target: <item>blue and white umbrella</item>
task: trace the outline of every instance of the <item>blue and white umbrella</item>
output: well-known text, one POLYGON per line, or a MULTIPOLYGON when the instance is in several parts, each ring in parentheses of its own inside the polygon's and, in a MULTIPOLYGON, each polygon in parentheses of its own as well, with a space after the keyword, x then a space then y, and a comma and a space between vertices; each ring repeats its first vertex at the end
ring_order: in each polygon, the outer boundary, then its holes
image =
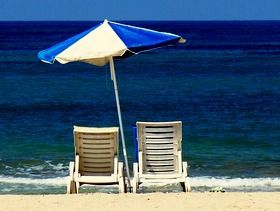
POLYGON ((126 170, 128 181, 128 186, 131 187, 130 182, 129 166, 128 165, 125 141, 118 93, 114 64, 114 60, 119 59, 124 59, 135 54, 145 51, 177 43, 184 43, 186 40, 179 36, 174 34, 156 31, 138 27, 126 25, 105 20, 104 22, 90 29, 53 46, 38 53, 38 58, 44 62, 52 64, 57 61, 63 64, 76 61, 88 63, 93 65, 102 66, 110 62, 111 78, 113 80, 116 99, 118 114, 120 130, 122 140, 123 152, 125 160, 126 170))

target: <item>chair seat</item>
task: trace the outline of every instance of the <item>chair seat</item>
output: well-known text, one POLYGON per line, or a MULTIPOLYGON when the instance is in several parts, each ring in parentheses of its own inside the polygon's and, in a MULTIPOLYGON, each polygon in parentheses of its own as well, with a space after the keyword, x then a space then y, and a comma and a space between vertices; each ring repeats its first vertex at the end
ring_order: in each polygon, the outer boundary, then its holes
POLYGON ((118 183, 118 177, 117 179, 115 175, 111 175, 113 176, 83 176, 76 178, 75 179, 76 182, 91 184, 114 184, 118 183))

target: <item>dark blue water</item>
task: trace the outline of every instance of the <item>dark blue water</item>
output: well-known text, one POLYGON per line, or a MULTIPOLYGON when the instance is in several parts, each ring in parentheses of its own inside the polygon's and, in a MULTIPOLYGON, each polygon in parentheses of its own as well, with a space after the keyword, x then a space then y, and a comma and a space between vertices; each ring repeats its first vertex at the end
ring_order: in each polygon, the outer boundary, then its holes
MULTIPOLYGON (((183 121, 183 159, 189 163, 190 182, 194 191, 204 191, 219 186, 229 191, 280 191, 280 21, 252 21, 222 22, 182 21, 180 22, 126 22, 126 23, 181 35, 188 40, 186 44, 181 44, 143 53, 115 63, 130 169, 132 176, 132 164, 135 160, 132 125, 137 121, 168 121, 179 120, 183 121)), ((118 119, 114 93, 108 66, 98 67, 80 63, 72 63, 65 65, 57 63, 51 65, 43 63, 36 58, 38 52, 87 29, 97 24, 97 22, 0 22, 0 177, 0 194, 65 193, 69 161, 74 160, 73 134, 73 125, 92 126, 118 126, 118 119)))

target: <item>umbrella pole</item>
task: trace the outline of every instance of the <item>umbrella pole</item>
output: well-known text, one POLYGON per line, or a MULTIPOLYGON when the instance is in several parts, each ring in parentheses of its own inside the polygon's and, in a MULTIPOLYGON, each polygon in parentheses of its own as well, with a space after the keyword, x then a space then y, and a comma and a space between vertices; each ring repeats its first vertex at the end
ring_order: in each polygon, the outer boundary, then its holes
POLYGON ((116 79, 114 64, 113 57, 110 57, 110 63, 111 79, 113 80, 115 93, 117 107, 118 113, 119 123, 121 135, 123 149, 123 153, 125 161, 126 171, 127 175, 128 187, 131 193, 131 188, 130 177, 128 161, 127 156, 125 141, 123 126, 121 112, 119 100, 118 89, 116 79))

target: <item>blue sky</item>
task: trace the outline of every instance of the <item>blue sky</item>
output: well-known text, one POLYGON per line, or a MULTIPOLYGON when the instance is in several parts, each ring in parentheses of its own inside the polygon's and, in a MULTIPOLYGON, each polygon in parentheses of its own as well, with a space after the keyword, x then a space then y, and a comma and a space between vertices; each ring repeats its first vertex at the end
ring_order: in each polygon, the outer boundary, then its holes
POLYGON ((0 21, 10 21, 19 20, 23 21, 50 20, 101 20, 105 19, 114 20, 280 20, 280 0, 0 0, 0 21))

